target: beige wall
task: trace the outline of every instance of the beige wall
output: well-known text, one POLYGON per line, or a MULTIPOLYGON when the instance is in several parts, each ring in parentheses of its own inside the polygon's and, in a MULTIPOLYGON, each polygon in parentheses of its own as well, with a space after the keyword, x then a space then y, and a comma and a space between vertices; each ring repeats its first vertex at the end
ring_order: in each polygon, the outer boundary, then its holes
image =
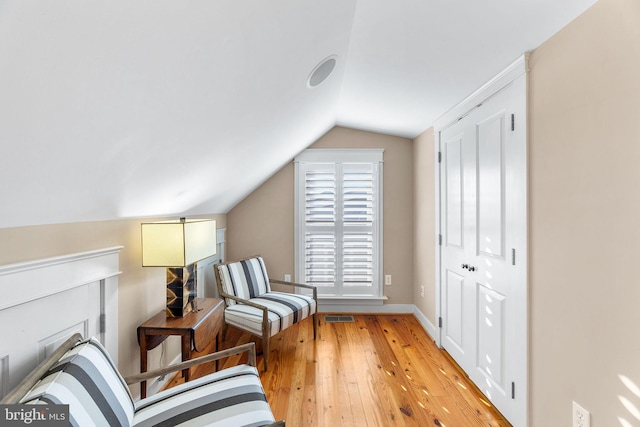
POLYGON ((294 171, 293 164, 288 164, 273 176, 230 211, 227 215, 227 260, 235 260, 255 255, 260 255, 264 258, 270 277, 276 279, 283 279, 285 274, 290 274, 293 278, 294 268, 293 258, 294 254, 294 231, 293 227, 294 219, 293 203, 294 183, 294 171))
MULTIPOLYGON (((384 148, 384 274, 392 274, 393 285, 384 287, 385 295, 389 297, 387 304, 413 304, 413 260, 412 256, 413 234, 413 176, 412 143, 409 139, 338 127, 334 127, 309 148, 384 148)), ((294 205, 294 182, 293 163, 289 163, 227 214, 228 231, 227 238, 229 259, 237 259, 259 253, 264 256, 271 277, 282 279, 284 274, 294 274, 294 205)))
POLYGON ((631 412, 640 409, 640 339, 637 334, 640 323, 640 288, 635 272, 640 249, 640 196, 637 189, 640 177, 640 3, 636 0, 602 0, 531 54, 530 95, 530 285, 531 345, 531 413, 534 426, 571 426, 571 401, 575 400, 592 413, 592 427, 639 425, 638 415, 631 412))
MULTIPOLYGON (((119 299, 119 332, 118 368, 124 376, 139 372, 139 348, 136 336, 137 326, 162 309, 166 303, 166 274, 164 268, 141 268, 140 225, 143 219, 124 220, 48 225, 0 229, 0 265, 8 264, 116 246, 125 246, 120 254, 119 299)), ((179 353, 179 342, 174 338, 167 347, 164 363, 170 363, 179 353)), ((150 368, 157 367, 160 361, 161 346, 150 353, 150 368)), ((210 215, 216 219, 218 228, 224 228, 226 224, 226 215, 210 215)))
POLYGON ((436 255, 435 240, 436 236, 435 229, 435 179, 434 168, 435 164, 434 149, 435 140, 433 127, 430 127, 413 141, 414 195, 414 246, 413 250, 414 268, 414 303, 433 325, 436 325, 436 296, 435 267, 436 255), (420 297, 420 286, 424 286, 424 297, 420 297))

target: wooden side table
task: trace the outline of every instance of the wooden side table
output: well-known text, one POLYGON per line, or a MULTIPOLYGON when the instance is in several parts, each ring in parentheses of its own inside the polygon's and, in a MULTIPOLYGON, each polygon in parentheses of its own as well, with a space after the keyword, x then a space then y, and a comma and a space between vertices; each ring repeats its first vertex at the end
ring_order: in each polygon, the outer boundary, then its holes
MULTIPOLYGON (((138 340, 140 348, 140 373, 147 372, 147 351, 155 348, 171 335, 181 336, 182 362, 191 359, 191 350, 201 351, 211 343, 212 339, 216 340, 216 350, 218 350, 219 340, 219 335, 223 325, 224 301, 219 298, 196 298, 195 303, 198 311, 189 313, 183 317, 167 317, 164 310, 140 325, 137 329, 138 340)), ((141 381, 141 398, 146 398, 146 381, 141 381)), ((186 383, 190 378, 190 368, 182 371, 186 383)))

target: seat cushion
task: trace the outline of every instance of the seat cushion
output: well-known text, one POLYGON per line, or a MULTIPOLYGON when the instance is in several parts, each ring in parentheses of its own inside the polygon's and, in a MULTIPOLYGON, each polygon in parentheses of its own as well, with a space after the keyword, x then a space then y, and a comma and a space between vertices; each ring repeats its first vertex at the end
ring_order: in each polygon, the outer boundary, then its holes
MULTIPOLYGON (((316 304, 313 298, 305 295, 286 293, 271 291, 249 301, 267 307, 268 311, 270 337, 294 324, 310 316, 316 312, 316 304)), ((245 304, 235 304, 225 308, 225 322, 259 336, 262 336, 262 310, 253 307, 245 304)))
MULTIPOLYGON (((269 280, 264 262, 261 257, 256 257, 245 260, 216 266, 218 270, 222 287, 225 292, 243 299, 251 299, 270 291, 269 280)), ((226 303, 229 306, 237 303, 234 300, 227 299, 226 303)))
POLYGON ((261 426, 275 422, 268 404, 256 368, 246 365, 240 365, 205 376, 166 390, 137 402, 133 423, 134 426, 177 426, 181 425, 196 426, 261 426))
POLYGON ((25 396, 20 402, 27 404, 69 404, 70 422, 72 426, 129 426, 133 420, 134 408, 134 403, 124 379, 120 375, 105 348, 95 338, 80 343, 68 351, 42 378, 25 396))

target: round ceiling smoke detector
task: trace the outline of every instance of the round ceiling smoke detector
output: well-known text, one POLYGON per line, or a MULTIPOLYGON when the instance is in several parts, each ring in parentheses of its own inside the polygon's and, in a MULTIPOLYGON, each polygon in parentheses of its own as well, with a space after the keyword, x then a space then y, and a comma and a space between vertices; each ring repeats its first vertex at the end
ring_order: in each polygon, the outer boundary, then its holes
POLYGON ((317 86, 324 82, 332 73, 335 69, 337 56, 332 55, 320 62, 313 70, 310 74, 307 83, 308 87, 312 88, 317 86))

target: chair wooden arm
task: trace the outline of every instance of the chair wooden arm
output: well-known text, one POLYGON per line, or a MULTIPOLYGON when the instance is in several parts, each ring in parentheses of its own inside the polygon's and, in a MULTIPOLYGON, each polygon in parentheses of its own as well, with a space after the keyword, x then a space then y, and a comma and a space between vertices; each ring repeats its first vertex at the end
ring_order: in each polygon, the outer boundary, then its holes
POLYGON ((55 365, 66 352, 82 341, 82 336, 78 333, 76 333, 69 338, 61 345, 49 356, 44 360, 10 392, 0 401, 1 404, 16 404, 21 398, 25 396, 30 389, 48 372, 51 367, 55 365))
POLYGON ((251 306, 255 308, 260 309, 264 311, 268 311, 266 307, 255 303, 250 301, 250 300, 245 299, 220 291, 219 290, 219 294, 221 298, 228 298, 237 302, 251 306))
POLYGON ((127 384, 133 384, 173 372, 185 369, 204 363, 210 362, 245 352, 248 352, 248 364, 254 367, 256 366, 256 358, 255 343, 252 342, 224 350, 207 355, 192 359, 166 367, 142 373, 129 376, 124 379, 127 384))
POLYGON ((313 290, 313 299, 317 301, 317 287, 312 285, 305 284, 292 282, 288 282, 280 280, 274 279, 269 279, 270 283, 272 283, 282 285, 286 285, 295 287, 299 287, 311 289, 313 290))
POLYGON ((289 282, 281 280, 273 279, 269 279, 270 283, 276 283, 276 284, 292 286, 297 287, 301 287, 311 289, 316 289, 316 286, 306 284, 291 282, 289 282))

